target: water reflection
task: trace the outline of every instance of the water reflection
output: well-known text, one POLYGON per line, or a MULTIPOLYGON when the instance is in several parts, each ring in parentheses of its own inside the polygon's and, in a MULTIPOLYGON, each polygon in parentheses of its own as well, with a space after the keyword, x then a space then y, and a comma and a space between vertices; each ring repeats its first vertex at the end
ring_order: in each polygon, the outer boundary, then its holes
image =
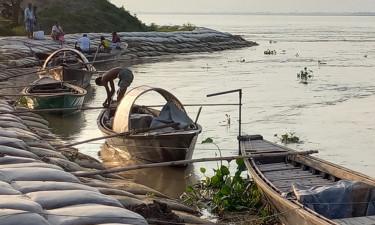
POLYGON ((71 138, 73 136, 81 132, 82 127, 86 126, 85 125, 84 113, 82 111, 78 111, 64 116, 58 114, 54 114, 40 113, 49 123, 50 124, 51 132, 52 132, 62 138, 65 139, 71 138))
MULTIPOLYGON (((186 167, 165 167, 151 168, 141 169, 123 172, 117 174, 126 178, 131 179, 138 183, 148 186, 160 192, 169 195, 167 196, 178 198, 185 190, 186 185, 185 178, 188 175, 194 170, 194 166, 190 165, 186 167)), ((130 155, 126 152, 116 149, 106 144, 102 145, 99 155, 104 165, 109 168, 114 168, 130 166, 143 164, 146 162, 138 160, 130 155)))

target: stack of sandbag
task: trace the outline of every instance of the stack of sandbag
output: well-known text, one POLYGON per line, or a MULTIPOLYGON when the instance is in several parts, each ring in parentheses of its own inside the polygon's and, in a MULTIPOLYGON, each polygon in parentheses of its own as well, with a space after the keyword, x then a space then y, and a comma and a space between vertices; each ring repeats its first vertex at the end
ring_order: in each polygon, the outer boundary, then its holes
POLYGON ((33 114, 25 114, 23 119, 11 113, 14 109, 4 101, 0 100, 0 224, 5 225, 18 224, 16 225, 43 224, 57 225, 62 224, 66 225, 91 224, 147 224, 146 220, 141 216, 124 208, 122 204, 116 199, 100 193, 98 189, 85 185, 76 177, 59 166, 46 163, 40 159, 51 158, 56 161, 67 160, 64 155, 53 150, 53 147, 43 141, 40 136, 34 133, 42 133, 47 127, 45 123, 33 114), (27 124, 23 120, 28 117, 27 124), (29 126, 36 129, 30 131, 29 126))

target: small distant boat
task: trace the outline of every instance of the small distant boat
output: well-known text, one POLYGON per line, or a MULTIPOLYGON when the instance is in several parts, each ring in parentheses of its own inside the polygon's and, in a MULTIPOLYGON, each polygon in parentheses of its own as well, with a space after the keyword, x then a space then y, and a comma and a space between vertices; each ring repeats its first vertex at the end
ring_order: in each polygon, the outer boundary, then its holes
MULTIPOLYGON (((284 225, 328 225, 339 224, 352 225, 375 224, 375 179, 360 173, 309 155, 300 155, 264 157, 245 160, 247 168, 261 193, 277 212, 276 214, 284 225)), ((261 135, 239 136, 242 155, 251 156, 251 154, 292 153, 299 153, 289 148, 264 140, 261 135)))
POLYGON ((111 51, 107 52, 91 52, 90 54, 86 53, 83 53, 86 58, 91 62, 95 61, 97 63, 102 63, 108 60, 118 59, 121 58, 122 55, 127 52, 128 43, 124 42, 122 43, 121 44, 121 48, 119 49, 112 49, 111 51))
POLYGON ((107 143, 115 148, 139 159, 149 162, 161 162, 191 159, 199 133, 203 130, 200 125, 195 123, 188 117, 184 108, 180 101, 173 95, 164 89, 145 86, 139 86, 129 91, 124 97, 118 105, 117 109, 106 109, 101 112, 97 120, 98 127, 105 136, 114 135, 125 132, 130 132, 130 135, 119 136, 106 139, 107 143), (151 91, 156 92, 163 96, 167 102, 161 111, 150 107, 135 105, 135 101, 142 95, 151 91), (160 129, 156 129, 162 126, 175 123, 180 125, 176 128, 171 127, 160 129))
POLYGON ((64 82, 69 82, 69 83, 80 87, 87 88, 89 85, 92 77, 96 70, 89 62, 83 54, 77 50, 68 48, 64 48, 56 51, 47 57, 42 67, 38 72, 39 77, 51 77, 57 80, 64 82))
POLYGON ((64 108, 79 108, 83 105, 84 98, 87 93, 87 91, 83 88, 63 82, 54 79, 49 77, 42 77, 23 89, 22 93, 31 98, 32 100, 29 105, 29 108, 38 109, 57 109, 61 108, 61 110, 55 111, 51 111, 51 113, 62 114, 68 114, 77 110, 75 109, 68 109, 64 110, 64 108))

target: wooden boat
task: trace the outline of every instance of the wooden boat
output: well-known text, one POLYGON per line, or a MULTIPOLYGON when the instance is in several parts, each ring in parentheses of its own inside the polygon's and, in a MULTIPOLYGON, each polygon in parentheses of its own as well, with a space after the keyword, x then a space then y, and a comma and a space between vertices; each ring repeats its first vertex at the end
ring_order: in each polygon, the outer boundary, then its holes
POLYGON ((97 63, 102 63, 107 61, 121 58, 121 56, 127 52, 127 50, 128 44, 124 42, 121 45, 121 49, 113 49, 108 52, 91 52, 90 54, 86 53, 83 53, 88 60, 88 61, 92 62, 94 61, 97 63))
POLYGON ((43 77, 31 83, 28 87, 23 89, 22 93, 26 95, 31 97, 32 101, 30 102, 29 107, 35 109, 51 109, 62 108, 58 111, 51 111, 51 113, 62 114, 67 114, 76 111, 71 109, 67 110, 62 110, 65 108, 78 108, 82 106, 87 91, 80 87, 56 80, 52 78, 48 77, 43 77))
POLYGON ((200 125, 195 123, 187 116, 184 108, 180 101, 173 95, 164 89, 145 86, 140 86, 131 90, 126 94, 118 105, 117 109, 107 109, 102 111, 97 119, 97 123, 99 128, 105 136, 113 135, 125 132, 132 132, 132 135, 119 136, 106 139, 107 143, 119 150, 127 153, 139 159, 149 162, 161 162, 191 159, 195 146, 198 135, 202 129, 200 125), (142 95, 149 92, 156 92, 163 96, 167 103, 161 111, 151 108, 134 104, 137 99, 142 95), (153 130, 164 122, 169 123, 177 122, 181 123, 177 129, 170 128, 153 130), (169 121, 164 120, 166 115, 171 117, 169 121), (142 132, 143 129, 150 130, 147 132, 142 132), (134 133, 135 130, 142 131, 134 133))
MULTIPOLYGON (((374 208, 375 198, 375 179, 365 175, 309 155, 294 155, 292 156, 287 156, 255 158, 250 160, 245 160, 247 168, 261 193, 277 212, 278 217, 283 224, 296 224, 300 225, 325 224, 349 224, 353 225, 366 224, 375 224, 375 212, 374 208)), ((287 153, 296 151, 265 140, 259 135, 239 136, 242 155, 249 155, 259 153, 287 153)))
POLYGON ((87 88, 89 85, 92 77, 96 70, 89 62, 85 56, 80 52, 74 49, 64 48, 56 51, 49 55, 45 61, 42 67, 38 72, 39 77, 51 77, 57 80, 69 83, 80 87, 87 88))

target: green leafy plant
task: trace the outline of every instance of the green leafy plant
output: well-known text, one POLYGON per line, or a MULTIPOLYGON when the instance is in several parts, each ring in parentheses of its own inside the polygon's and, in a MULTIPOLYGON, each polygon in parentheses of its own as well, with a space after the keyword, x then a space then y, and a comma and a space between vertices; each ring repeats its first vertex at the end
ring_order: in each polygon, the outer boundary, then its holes
POLYGON ((25 96, 23 97, 22 97, 15 101, 15 104, 16 106, 20 106, 27 107, 28 105, 29 98, 25 96))
POLYGON ((267 55, 276 55, 276 50, 272 50, 268 49, 265 51, 264 50, 264 54, 267 55))
POLYGON ((274 136, 279 138, 280 141, 285 144, 292 143, 299 143, 301 142, 299 138, 300 137, 295 136, 295 133, 293 132, 289 132, 291 133, 286 133, 282 135, 280 136, 282 137, 278 137, 278 136, 276 133, 274 136))
MULTIPOLYGON (((256 211, 262 207, 258 190, 254 182, 248 179, 245 179, 241 176, 242 172, 246 171, 246 167, 243 159, 236 159, 237 169, 234 175, 231 175, 229 170, 230 160, 227 166, 221 164, 217 169, 213 169, 214 175, 210 177, 206 175, 206 169, 202 167, 199 171, 204 175, 204 179, 200 181, 196 184, 187 186, 185 192, 181 197, 184 203, 191 206, 195 206, 199 208, 207 208, 212 212, 219 213, 226 210, 233 211, 252 210, 256 211)), ((201 143, 214 143, 211 138, 208 138, 201 143)))
POLYGON ((304 69, 299 72, 301 73, 297 73, 297 77, 300 78, 300 82, 306 84, 308 83, 308 79, 312 78, 313 76, 313 72, 312 70, 308 70, 306 66, 304 69))

